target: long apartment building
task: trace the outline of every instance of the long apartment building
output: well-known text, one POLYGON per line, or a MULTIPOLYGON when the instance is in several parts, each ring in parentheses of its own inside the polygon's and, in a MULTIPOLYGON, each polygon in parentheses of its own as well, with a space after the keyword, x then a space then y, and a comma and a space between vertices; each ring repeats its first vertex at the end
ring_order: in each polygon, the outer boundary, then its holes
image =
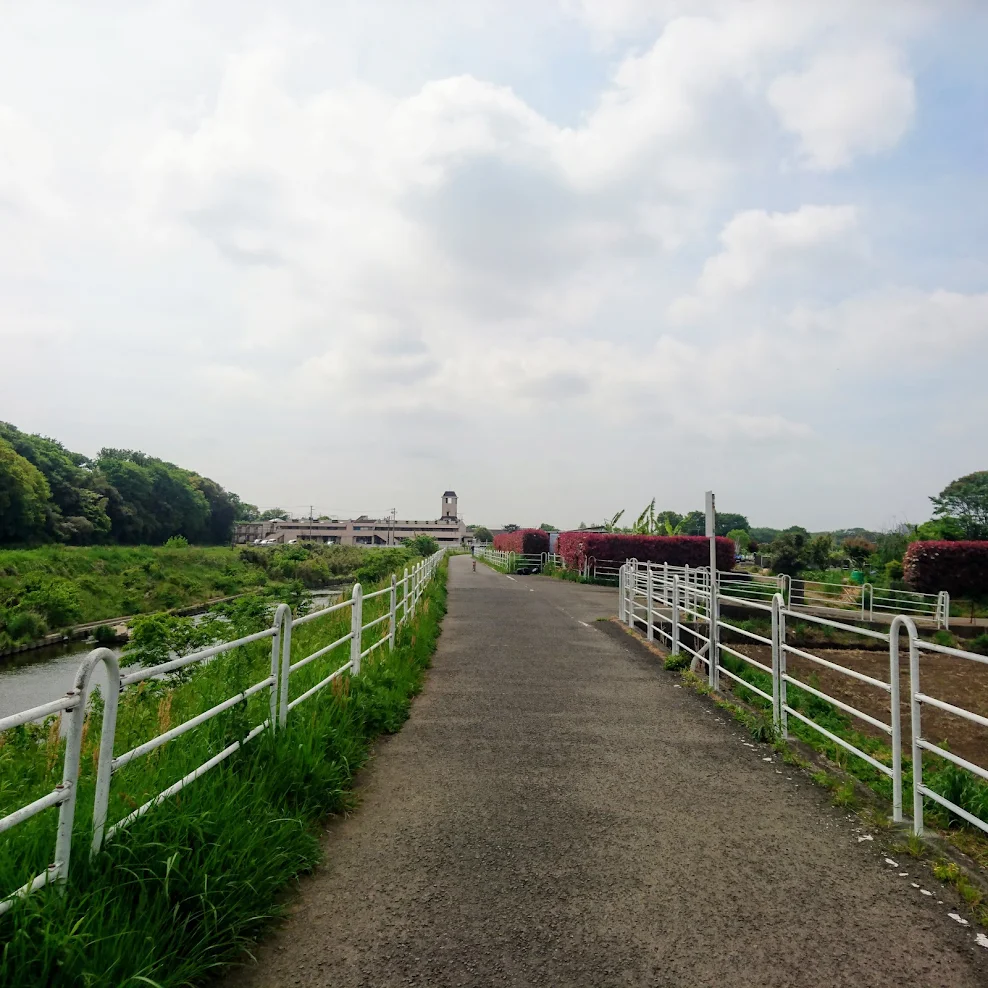
POLYGON ((300 541, 330 544, 382 546, 393 545, 418 535, 427 535, 436 539, 440 546, 451 547, 463 544, 467 539, 467 527, 457 514, 457 495, 448 489, 442 496, 442 514, 436 520, 420 520, 374 519, 364 516, 348 520, 306 520, 276 519, 265 521, 237 523, 234 532, 234 544, 280 544, 300 541))

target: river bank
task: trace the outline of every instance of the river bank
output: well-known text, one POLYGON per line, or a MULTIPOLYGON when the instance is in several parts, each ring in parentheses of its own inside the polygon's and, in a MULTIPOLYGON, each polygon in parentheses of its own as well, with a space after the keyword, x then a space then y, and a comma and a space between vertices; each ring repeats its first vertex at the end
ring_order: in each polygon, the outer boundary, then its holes
MULTIPOLYGON (((75 638, 67 638, 23 648, 0 656, 0 718, 39 705, 71 689, 79 665, 97 644, 105 644, 119 657, 126 638, 125 634, 115 643, 98 643, 86 632, 75 638)), ((318 609, 338 600, 344 589, 339 586, 314 589, 308 596, 312 609, 318 609)), ((175 616, 197 616, 205 614, 210 607, 241 598, 247 595, 238 595, 209 602, 204 606, 175 609, 169 613, 175 616)), ((105 671, 101 665, 94 674, 93 684, 105 690, 105 671)), ((140 615, 116 619, 121 623, 127 623, 140 615)))
POLYGON ((164 613, 180 614, 249 592, 263 591, 292 584, 307 590, 359 579, 368 568, 371 580, 379 577, 380 565, 390 568, 411 556, 405 548, 377 549, 347 546, 289 545, 272 547, 102 546, 75 547, 51 545, 32 549, 0 550, 0 654, 13 654, 25 648, 42 647, 70 640, 103 624, 118 624, 144 614, 164 613))

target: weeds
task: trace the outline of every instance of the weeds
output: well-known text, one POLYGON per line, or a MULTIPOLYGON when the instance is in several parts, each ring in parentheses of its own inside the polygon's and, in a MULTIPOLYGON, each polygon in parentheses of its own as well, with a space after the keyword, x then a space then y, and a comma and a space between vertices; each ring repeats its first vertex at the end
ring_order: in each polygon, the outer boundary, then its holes
MULTIPOLYGON (((328 815, 353 808, 352 782, 376 735, 399 730, 434 651, 445 606, 445 569, 426 588, 414 621, 399 629, 394 652, 380 649, 366 658, 359 679, 342 678, 292 711, 286 730, 264 735, 141 818, 91 860, 87 852, 102 703, 94 703, 89 713, 68 892, 43 890, 26 898, 0 919, 0 982, 5 986, 127 984, 185 985, 196 983, 238 955, 281 910, 277 897, 287 881, 313 868, 319 858, 318 823, 328 815)), ((228 653, 199 669, 190 679, 171 684, 148 681, 122 695, 118 750, 141 743, 165 725, 180 723, 266 673, 271 648, 264 642, 228 653)), ((113 778, 110 823, 243 734, 266 715, 267 696, 263 692, 123 769, 113 778)), ((29 726, 0 736, 0 815, 53 784, 61 762, 50 763, 50 725, 29 726)), ((0 890, 10 890, 47 865, 53 845, 55 814, 51 810, 18 827, 17 840, 0 844, 0 890)), ((292 643, 296 661, 341 632, 340 612, 298 628, 292 643)), ((338 651, 306 665, 291 681, 293 698, 321 680, 340 660, 338 651)))

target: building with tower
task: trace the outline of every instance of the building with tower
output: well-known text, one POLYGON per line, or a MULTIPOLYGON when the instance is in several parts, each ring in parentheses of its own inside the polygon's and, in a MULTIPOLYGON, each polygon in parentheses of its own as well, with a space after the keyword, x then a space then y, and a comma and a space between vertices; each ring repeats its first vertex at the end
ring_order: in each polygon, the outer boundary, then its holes
POLYGON ((375 519, 364 515, 347 520, 278 519, 238 523, 234 531, 234 544, 281 544, 293 542, 313 542, 328 544, 383 546, 394 545, 418 535, 427 535, 435 539, 441 547, 450 548, 464 544, 468 539, 466 523, 458 516, 457 494, 448 489, 442 496, 440 517, 433 520, 404 520, 391 518, 375 519))

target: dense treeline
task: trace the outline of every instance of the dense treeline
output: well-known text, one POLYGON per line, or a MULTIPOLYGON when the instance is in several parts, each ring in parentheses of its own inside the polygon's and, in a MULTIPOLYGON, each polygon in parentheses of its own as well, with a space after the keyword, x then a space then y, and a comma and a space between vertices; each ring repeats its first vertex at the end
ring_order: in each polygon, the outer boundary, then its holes
POLYGON ((94 460, 66 449, 60 442, 43 436, 24 433, 9 423, 0 423, 0 545, 58 542, 78 545, 106 543, 158 545, 177 535, 197 544, 222 544, 230 540, 234 521, 242 511, 240 499, 209 478, 137 451, 103 448, 94 460))

